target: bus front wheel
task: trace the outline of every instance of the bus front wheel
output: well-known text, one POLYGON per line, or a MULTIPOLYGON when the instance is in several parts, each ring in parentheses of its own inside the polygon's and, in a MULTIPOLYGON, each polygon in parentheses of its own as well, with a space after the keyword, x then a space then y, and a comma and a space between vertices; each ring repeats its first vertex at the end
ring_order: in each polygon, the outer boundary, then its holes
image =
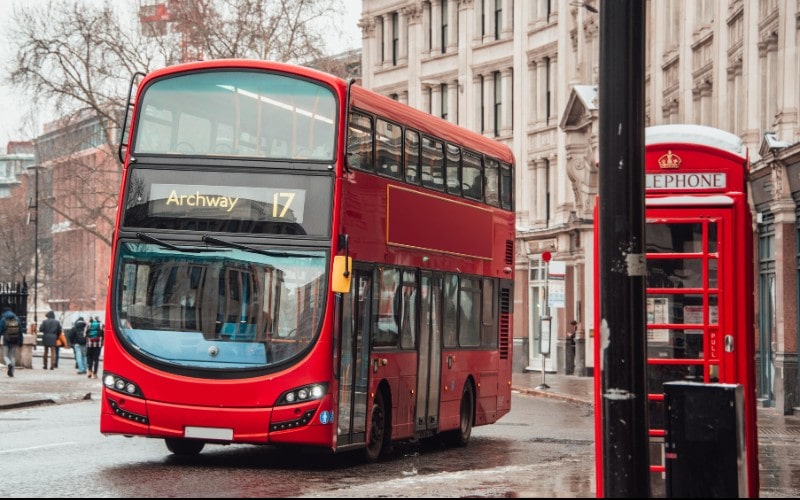
POLYGON ((388 410, 384 402, 384 392, 379 390, 375 395, 374 400, 370 414, 369 429, 365 452, 365 457, 368 462, 375 462, 385 452, 388 447, 388 442, 390 435, 387 428, 388 420, 388 410))
POLYGON ((203 449, 205 444, 203 441, 175 438, 165 438, 165 444, 170 452, 176 455, 187 456, 198 455, 203 449))
POLYGON ((471 383, 467 382, 463 389, 460 407, 460 424, 458 429, 444 433, 443 438, 448 445, 462 447, 467 445, 470 439, 474 421, 474 410, 475 406, 474 392, 471 383))

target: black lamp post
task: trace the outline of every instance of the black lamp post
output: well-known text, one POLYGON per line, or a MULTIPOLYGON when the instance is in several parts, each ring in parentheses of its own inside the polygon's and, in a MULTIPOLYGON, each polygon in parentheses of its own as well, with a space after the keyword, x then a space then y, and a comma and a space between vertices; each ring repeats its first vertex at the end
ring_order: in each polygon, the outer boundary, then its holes
POLYGON ((39 256, 38 252, 39 244, 39 234, 38 225, 39 214, 38 210, 39 194, 39 165, 35 165, 30 168, 33 168, 35 174, 34 199, 29 202, 29 209, 36 211, 33 219, 35 236, 34 234, 34 280, 33 284, 34 292, 34 324, 38 325, 38 278, 39 264, 38 260, 39 256))
POLYGON ((645 288, 646 266, 644 247, 645 226, 644 165, 645 139, 644 135, 645 3, 638 0, 604 0, 600 13, 599 136, 600 142, 599 213, 599 254, 602 331, 602 408, 603 428, 603 497, 650 497, 648 414, 647 406, 645 288))

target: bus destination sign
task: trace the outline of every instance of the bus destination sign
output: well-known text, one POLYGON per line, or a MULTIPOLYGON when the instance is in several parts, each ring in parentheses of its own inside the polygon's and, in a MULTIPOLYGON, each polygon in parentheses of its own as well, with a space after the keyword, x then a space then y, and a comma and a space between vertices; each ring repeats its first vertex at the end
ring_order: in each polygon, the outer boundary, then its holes
POLYGON ((201 218, 259 220, 269 220, 302 223, 305 203, 305 190, 293 188, 271 188, 224 186, 173 184, 159 184, 153 183, 150 190, 149 215, 157 217, 201 218))

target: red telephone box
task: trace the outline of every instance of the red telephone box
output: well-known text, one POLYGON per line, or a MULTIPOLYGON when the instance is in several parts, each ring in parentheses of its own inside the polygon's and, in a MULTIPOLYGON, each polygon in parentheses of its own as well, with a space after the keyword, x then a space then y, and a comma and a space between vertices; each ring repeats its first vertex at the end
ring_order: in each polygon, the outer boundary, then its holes
MULTIPOLYGON (((757 458, 756 399, 754 356, 754 276, 752 219, 747 197, 748 153, 739 137, 721 130, 698 125, 664 125, 646 128, 645 236, 647 271, 646 283, 648 419, 651 495, 655 497, 665 496, 666 460, 673 458, 665 447, 666 411, 664 404, 664 383, 678 381, 743 385, 743 396, 745 477, 747 496, 757 497, 759 490, 757 458)), ((596 467, 598 497, 603 493, 602 449, 603 444, 601 355, 602 341, 595 341, 596 467)), ((595 264, 595 326, 600 324, 599 270, 595 264)), ((595 249, 599 233, 595 216, 595 249)))

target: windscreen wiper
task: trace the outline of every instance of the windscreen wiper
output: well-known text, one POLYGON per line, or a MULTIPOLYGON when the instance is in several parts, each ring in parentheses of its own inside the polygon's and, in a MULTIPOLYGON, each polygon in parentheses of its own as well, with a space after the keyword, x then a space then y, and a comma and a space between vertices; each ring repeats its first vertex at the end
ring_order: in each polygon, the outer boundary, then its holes
POLYGON ((147 242, 155 244, 175 251, 184 252, 195 252, 210 251, 210 249, 201 248, 195 247, 181 247, 167 242, 146 233, 136 233, 136 237, 141 240, 147 242))
POLYGON ((208 235, 202 235, 202 241, 210 244, 243 250, 268 256, 279 257, 313 258, 315 255, 302 254, 286 252, 279 252, 259 249, 249 246, 230 241, 224 240, 208 235))

